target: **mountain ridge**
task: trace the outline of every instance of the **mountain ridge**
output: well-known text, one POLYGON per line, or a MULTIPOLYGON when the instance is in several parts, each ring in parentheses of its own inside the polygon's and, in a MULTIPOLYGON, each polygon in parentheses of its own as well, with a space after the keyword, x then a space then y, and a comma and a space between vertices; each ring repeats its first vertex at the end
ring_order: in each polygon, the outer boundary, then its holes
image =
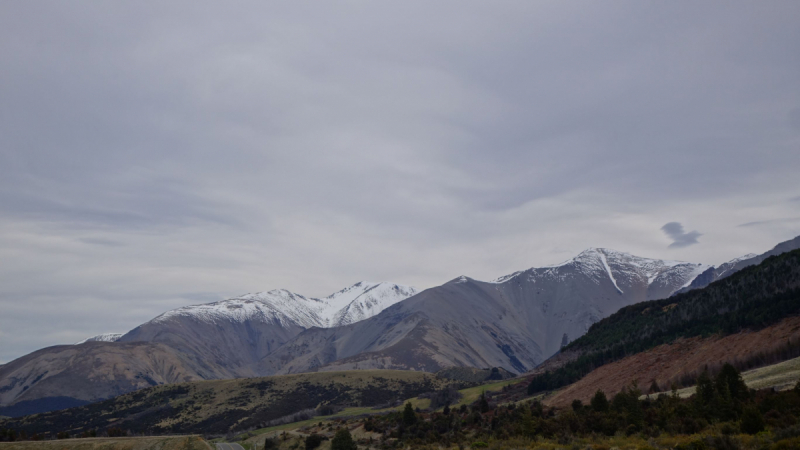
POLYGON ((65 359, 62 348, 42 349, 0 367, 0 405, 60 394, 91 402, 140 387, 141 382, 171 383, 176 373, 201 379, 235 378, 317 371, 364 369, 402 369, 434 372, 451 366, 500 367, 519 373, 532 369, 588 330, 591 325, 626 306, 648 300, 666 298, 717 269, 710 265, 640 257, 611 249, 590 248, 559 264, 522 270, 488 282, 462 276, 421 292, 393 283, 360 282, 320 300, 281 290, 256 293, 208 304, 189 306, 169 311, 129 331, 116 342, 87 342, 74 346, 78 355, 65 359), (81 383, 68 377, 109 379, 120 376, 118 384, 101 382, 89 398, 84 390, 68 388, 81 383), (161 358, 158 364, 139 364, 144 351, 157 343, 161 358), (39 387, 55 374, 61 374, 66 391, 56 392, 39 387), (101 363, 93 372, 84 367, 70 366, 72 360, 91 365, 99 354, 101 363), (108 361, 115 360, 115 366, 104 366, 106 353, 108 361), (125 348, 128 353, 121 356, 118 349, 125 348))

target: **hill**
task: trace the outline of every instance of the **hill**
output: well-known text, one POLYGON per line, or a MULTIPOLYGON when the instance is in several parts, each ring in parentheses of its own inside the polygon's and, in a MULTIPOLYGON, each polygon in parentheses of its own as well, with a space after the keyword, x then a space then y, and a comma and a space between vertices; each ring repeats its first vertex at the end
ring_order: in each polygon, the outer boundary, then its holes
POLYGON ((114 426, 135 433, 155 434, 184 433, 223 434, 235 430, 243 430, 264 427, 274 420, 326 405, 332 410, 345 406, 375 407, 388 405, 425 393, 443 389, 449 386, 462 387, 465 383, 436 377, 432 374, 409 371, 366 371, 313 373, 245 379, 199 381, 147 388, 108 400, 62 411, 50 412, 1 421, 0 427, 47 435, 66 431, 73 435, 88 430, 103 431, 114 426))

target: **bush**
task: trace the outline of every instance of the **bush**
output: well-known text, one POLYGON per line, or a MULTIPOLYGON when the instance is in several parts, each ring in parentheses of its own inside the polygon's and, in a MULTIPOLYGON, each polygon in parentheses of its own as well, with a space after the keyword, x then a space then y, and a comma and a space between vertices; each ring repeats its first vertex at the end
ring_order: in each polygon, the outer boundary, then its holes
POLYGON ((742 432, 753 435, 763 431, 765 427, 764 419, 760 411, 756 407, 750 406, 743 411, 741 422, 741 428, 742 432))
POLYGON ((306 437, 305 442, 305 450, 311 450, 315 449, 320 446, 323 440, 327 440, 327 438, 323 436, 313 433, 306 437))
POLYGON ((331 442, 331 450, 358 450, 356 444, 353 440, 351 435, 348 429, 345 427, 336 432, 335 436, 331 442))

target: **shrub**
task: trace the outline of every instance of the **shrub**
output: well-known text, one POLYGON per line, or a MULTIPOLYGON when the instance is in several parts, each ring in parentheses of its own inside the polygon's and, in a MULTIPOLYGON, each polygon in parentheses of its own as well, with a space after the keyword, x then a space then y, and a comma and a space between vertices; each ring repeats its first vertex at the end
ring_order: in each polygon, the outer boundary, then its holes
POLYGON ((741 428, 742 432, 753 435, 764 430, 765 425, 763 417, 760 411, 755 406, 749 406, 743 411, 741 422, 741 428))
POLYGON ((315 449, 320 446, 323 440, 327 440, 326 437, 313 433, 306 437, 305 442, 305 450, 311 450, 315 449))
POLYGON ((349 431, 346 427, 344 427, 337 431, 331 443, 331 450, 358 450, 356 444, 353 440, 351 435, 349 431))

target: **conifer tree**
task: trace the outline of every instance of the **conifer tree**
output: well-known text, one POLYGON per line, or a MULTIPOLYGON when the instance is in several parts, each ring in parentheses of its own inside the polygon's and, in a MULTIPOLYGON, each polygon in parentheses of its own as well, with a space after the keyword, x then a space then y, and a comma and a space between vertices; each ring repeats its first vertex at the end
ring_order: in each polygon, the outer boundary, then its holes
POLYGON ((603 412, 608 411, 609 407, 609 403, 607 398, 605 394, 602 390, 598 390, 595 394, 591 401, 591 406, 594 411, 599 412, 603 412))
POLYGON ((403 423, 408 426, 414 425, 417 421, 417 417, 411 404, 408 402, 405 406, 403 414, 403 423))

